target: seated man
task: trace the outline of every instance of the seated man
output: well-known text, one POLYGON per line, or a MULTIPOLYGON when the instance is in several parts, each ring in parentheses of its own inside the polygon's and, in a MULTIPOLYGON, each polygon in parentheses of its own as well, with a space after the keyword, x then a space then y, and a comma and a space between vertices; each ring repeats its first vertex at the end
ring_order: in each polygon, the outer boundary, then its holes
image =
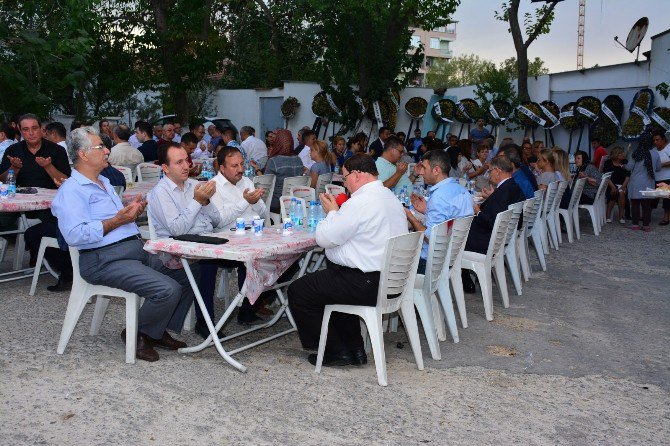
MULTIPOLYGON (((484 189, 481 194, 488 198, 479 206, 475 205, 475 211, 476 215, 472 222, 464 250, 485 254, 488 248, 495 220, 499 213, 507 210, 509 205, 525 200, 524 195, 516 182, 512 180, 513 165, 506 157, 498 156, 490 162, 490 180, 492 184, 496 184, 495 190, 489 189, 484 189)), ((470 293, 475 292, 475 286, 468 270, 463 269, 462 274, 464 291, 470 293)))
POLYGON ((145 162, 154 162, 157 158, 158 143, 152 138, 154 137, 151 125, 147 122, 143 121, 138 121, 135 133, 137 139, 141 144, 138 149, 142 154, 145 162))
POLYGON ((533 176, 529 169, 527 174, 522 168, 523 164, 522 164, 519 147, 513 144, 512 145, 508 145, 500 149, 497 156, 505 158, 512 163, 513 169, 513 173, 512 178, 520 188, 525 198, 526 199, 534 197, 534 194, 537 189, 537 182, 534 187, 529 176, 535 180, 534 175, 533 176))
POLYGON ((137 165, 144 162, 144 155, 137 149, 128 142, 131 136, 131 132, 128 126, 124 125, 116 125, 112 131, 112 137, 115 145, 111 148, 111 152, 108 160, 111 165, 118 165, 128 167, 131 171, 132 176, 134 177, 137 165))
POLYGON ((376 159, 376 167, 379 174, 378 181, 382 181, 384 186, 399 192, 403 187, 407 187, 407 192, 411 192, 413 183, 419 176, 414 172, 407 173, 408 163, 400 161, 404 154, 405 148, 401 140, 394 136, 390 136, 385 140, 383 152, 380 157, 376 159))
MULTIPOLYGON (((267 213, 267 209, 263 200, 264 189, 255 189, 253 181, 243 176, 244 170, 244 160, 239 149, 235 147, 226 146, 219 150, 217 157, 219 172, 214 179, 216 186, 216 193, 210 198, 220 215, 220 228, 235 228, 236 218, 244 218, 248 224, 255 214, 264 219, 267 213)), ((239 323, 247 324, 260 319, 254 312, 249 301, 245 298, 237 316, 239 323)), ((246 272, 243 264, 236 262, 238 266, 238 286, 242 286, 246 272)), ((208 270, 202 270, 203 282, 207 279, 208 270)), ((213 275, 217 275, 215 269, 213 275)), ((228 133, 224 132, 224 137, 228 133)))
POLYGON ((187 155, 187 160, 189 167, 189 177, 196 177, 200 175, 202 170, 202 164, 196 164, 193 162, 192 155, 197 145, 198 141, 196 135, 188 131, 182 138, 180 135, 180 146, 186 151, 187 155))
MULTIPOLYGON (((80 253, 79 266, 81 277, 89 283, 108 286, 135 293, 145 299, 138 316, 138 335, 136 355, 139 360, 154 361, 160 359, 153 347, 161 347, 173 350, 184 347, 185 343, 175 340, 165 329, 180 332, 194 295, 183 269, 167 269, 157 254, 153 255, 144 250, 137 225, 133 222, 143 213, 146 203, 140 197, 125 207, 106 178, 99 174, 108 165, 107 158, 110 152, 103 144, 97 131, 90 126, 71 131, 68 140, 68 149, 74 162, 74 169, 70 178, 62 184, 52 204, 52 212, 58 219, 59 228, 69 246, 78 248, 80 253)), ((125 341, 125 329, 121 335, 125 341)))
MULTIPOLYGON (((302 277, 293 282, 288 289, 289 305, 298 329, 299 336, 304 349, 313 350, 318 348, 322 319, 325 306, 331 304, 340 304, 376 306, 380 274, 384 261, 384 250, 388 238, 408 233, 407 221, 402 206, 393 193, 378 180, 378 173, 373 158, 366 154, 356 154, 344 162, 343 170, 345 187, 351 192, 351 198, 339 208, 332 195, 321 194, 320 198, 327 217, 317 226, 316 239, 319 246, 324 247, 327 260, 327 268, 302 277)), ((358 316, 339 313, 332 313, 323 364, 327 366, 362 364, 367 362, 358 316)), ((316 364, 316 354, 310 354, 308 359, 311 364, 316 364)))
MULTIPOLYGON (((162 238, 186 234, 194 234, 211 233, 220 224, 220 214, 210 200, 216 191, 215 181, 201 183, 189 178, 189 168, 186 150, 177 143, 169 142, 160 147, 158 153, 159 160, 165 175, 150 192, 148 210, 157 237, 162 238)), ((217 267, 216 261, 201 261, 199 286, 202 297, 210 317, 214 321, 214 305, 213 301, 217 267)), ((210 334, 199 306, 196 304, 196 321, 195 332, 206 339, 210 334)), ((224 337, 221 332, 218 337, 224 337)))
POLYGON ((428 151, 423 157, 420 168, 422 172, 425 183, 431 186, 430 190, 431 194, 427 203, 424 197, 412 194, 411 201, 417 211, 426 215, 426 222, 425 227, 416 216, 406 209, 407 218, 415 231, 425 231, 425 236, 418 268, 419 274, 425 274, 426 263, 428 251, 428 244, 431 228, 436 225, 451 219, 473 215, 473 201, 471 196, 465 188, 459 184, 458 180, 448 176, 451 167, 445 151, 428 151))

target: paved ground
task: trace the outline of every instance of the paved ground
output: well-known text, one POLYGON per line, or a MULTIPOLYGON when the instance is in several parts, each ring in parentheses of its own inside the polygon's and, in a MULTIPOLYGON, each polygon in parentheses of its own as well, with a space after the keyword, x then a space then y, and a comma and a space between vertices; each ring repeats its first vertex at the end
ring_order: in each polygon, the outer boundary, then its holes
MULTIPOLYGON (((594 237, 588 229, 582 240, 550 254, 547 273, 536 272, 521 296, 511 295, 511 308, 503 309, 495 288, 495 321, 485 322, 479 293, 467 298, 470 328, 460 330, 460 343, 442 342, 442 361, 429 360, 424 342, 425 372, 416 371, 409 346, 399 349, 395 344, 406 340, 403 331, 386 335, 389 388, 378 387, 373 363, 361 368, 326 369, 318 376, 308 364, 294 334, 237 356, 250 370, 243 375, 224 364, 213 350, 190 356, 162 352, 159 363, 124 364, 124 347, 118 336, 125 320, 121 303, 111 305, 100 335, 92 338, 87 333, 93 310, 87 307, 64 355, 55 353, 68 293, 50 293, 44 288, 54 280, 43 275, 35 298, 28 297, 29 280, 3 284, 0 299, 0 398, 0 444, 66 444, 106 445, 111 444, 456 444, 667 444, 670 437, 670 338, 667 331, 670 318, 670 257, 670 230, 655 227, 651 235, 634 232, 609 224, 602 236, 594 237)), ((189 343, 196 341, 196 336, 189 332, 181 336, 189 343)))

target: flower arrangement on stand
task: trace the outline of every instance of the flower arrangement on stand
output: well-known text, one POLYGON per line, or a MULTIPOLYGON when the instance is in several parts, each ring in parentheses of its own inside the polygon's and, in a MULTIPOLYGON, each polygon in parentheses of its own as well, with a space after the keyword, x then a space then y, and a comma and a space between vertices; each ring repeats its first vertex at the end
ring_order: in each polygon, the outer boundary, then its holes
POLYGON ((619 136, 621 131, 621 117, 623 113, 624 106, 623 101, 618 95, 609 95, 603 100, 600 113, 598 118, 591 127, 591 138, 598 138, 605 147, 615 143, 619 136))
POLYGON ((631 104, 629 117, 624 123, 622 127, 622 136, 625 141, 633 141, 637 140, 645 129, 651 122, 649 115, 653 107, 654 98, 654 94, 652 90, 645 88, 637 92, 631 104))
POLYGON ((281 106, 281 113, 285 121, 285 128, 289 127, 288 126, 288 122, 294 117, 296 113, 298 108, 300 107, 300 103, 297 98, 291 96, 284 100, 281 106))

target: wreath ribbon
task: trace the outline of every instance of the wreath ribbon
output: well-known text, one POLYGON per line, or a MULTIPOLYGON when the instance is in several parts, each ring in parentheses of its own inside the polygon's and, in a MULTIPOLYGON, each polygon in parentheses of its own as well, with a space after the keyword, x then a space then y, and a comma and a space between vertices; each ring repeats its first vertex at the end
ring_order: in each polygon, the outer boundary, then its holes
POLYGON ((660 115, 653 111, 650 115, 651 119, 652 119, 667 131, 670 131, 670 123, 666 122, 660 115))
POLYGON ((472 121, 472 119, 467 112, 467 110, 463 104, 459 101, 457 104, 458 108, 468 121, 472 121))
POLYGON ((651 121, 649 117, 642 109, 637 106, 633 106, 631 110, 631 112, 638 114, 642 119, 645 126, 650 124, 652 122, 651 121))
POLYGON ((440 119, 445 122, 450 123, 454 122, 453 121, 447 118, 442 115, 441 107, 438 101, 433 106, 437 115, 440 116, 440 119))
POLYGON ((613 112, 607 105, 603 103, 601 109, 604 114, 616 125, 619 130, 621 130, 621 125, 619 121, 613 112))
POLYGON ((555 127, 559 124, 559 120, 553 115, 554 114, 542 105, 540 103, 539 105, 542 111, 552 123, 553 124, 551 128, 555 127))
POLYGON ((503 121, 504 123, 505 119, 506 118, 501 118, 497 112, 497 111, 493 105, 492 103, 489 107, 489 111, 495 120, 503 121))
POLYGON ((520 104, 517 108, 521 113, 525 115, 533 121, 537 123, 538 125, 543 126, 545 125, 546 121, 540 117, 524 106, 520 104))
POLYGON ((376 120, 379 128, 383 127, 383 121, 380 106, 378 101, 374 101, 373 105, 373 109, 376 120))
POLYGON ((592 121, 595 121, 598 117, 598 115, 585 108, 580 106, 576 108, 578 112, 584 115, 592 121))
POLYGON ((330 106, 333 110, 338 116, 342 116, 341 110, 337 106, 332 98, 332 97, 330 94, 326 93, 326 99, 330 106))

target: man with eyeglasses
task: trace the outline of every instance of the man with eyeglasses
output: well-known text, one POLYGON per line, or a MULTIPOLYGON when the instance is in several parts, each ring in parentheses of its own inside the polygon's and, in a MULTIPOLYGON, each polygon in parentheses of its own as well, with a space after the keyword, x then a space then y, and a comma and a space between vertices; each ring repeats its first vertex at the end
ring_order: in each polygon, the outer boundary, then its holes
POLYGON ((419 177, 415 172, 407 173, 408 169, 408 164, 401 161, 404 154, 405 147, 401 140, 394 136, 389 136, 385 141, 382 155, 375 162, 379 175, 379 179, 385 187, 399 191, 404 187, 407 187, 407 192, 411 192, 413 182, 419 177))
MULTIPOLYGON (((136 358, 152 362, 160 359, 154 347, 176 350, 187 345, 174 339, 166 330, 180 332, 194 295, 183 269, 168 269, 157 255, 152 255, 145 251, 135 220, 145 211, 146 201, 139 197, 124 207, 108 180, 99 173, 108 166, 109 150, 104 146, 97 131, 92 126, 73 130, 68 138, 68 149, 74 162, 74 169, 70 178, 62 184, 52 204, 52 212, 58 219, 58 226, 67 244, 80 250, 79 268, 82 278, 92 284, 108 286, 137 294, 145 300, 138 313, 138 335, 136 351, 136 358)), ((125 330, 120 334, 125 341, 125 330)))
MULTIPOLYGON (((378 171, 371 156, 360 153, 346 160, 343 166, 344 185, 351 193, 351 198, 339 206, 331 194, 320 194, 320 199, 327 216, 316 228, 316 240, 318 245, 324 248, 327 261, 327 268, 302 277, 291 284, 288 289, 289 303, 303 347, 308 350, 317 350, 324 308, 330 304, 342 304, 372 306, 376 305, 380 274, 384 261, 384 250, 388 238, 408 233, 407 220, 402 206, 393 194, 378 179, 378 171)), ((358 316, 339 313, 332 313, 323 364, 328 366, 361 365, 367 363, 358 316)), ((308 359, 311 364, 316 364, 316 354, 310 354, 308 359)))

